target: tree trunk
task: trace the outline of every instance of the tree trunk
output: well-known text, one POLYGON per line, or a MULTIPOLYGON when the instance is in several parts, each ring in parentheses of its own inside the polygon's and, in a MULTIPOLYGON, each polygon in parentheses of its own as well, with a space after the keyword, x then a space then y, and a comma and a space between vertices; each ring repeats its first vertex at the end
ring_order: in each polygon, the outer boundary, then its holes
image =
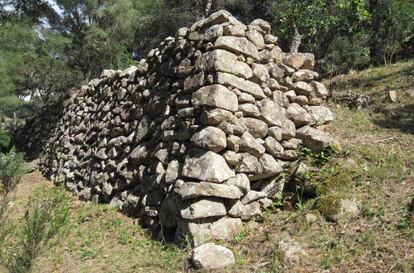
POLYGON ((212 8, 213 2, 215 0, 197 0, 196 2, 198 17, 197 19, 200 20, 205 18, 208 17, 212 8))
POLYGON ((290 48, 290 52, 294 54, 297 54, 299 52, 299 48, 301 44, 303 36, 304 35, 300 34, 296 25, 295 23, 294 25, 294 37, 293 35, 292 40, 290 48))

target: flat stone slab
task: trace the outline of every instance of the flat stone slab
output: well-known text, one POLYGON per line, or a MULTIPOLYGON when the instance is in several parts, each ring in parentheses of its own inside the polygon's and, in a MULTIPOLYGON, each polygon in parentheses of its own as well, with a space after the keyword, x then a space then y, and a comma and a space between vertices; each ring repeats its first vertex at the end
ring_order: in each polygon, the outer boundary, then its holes
POLYGON ((221 200, 217 199, 202 199, 195 202, 191 200, 184 203, 181 208, 180 211, 182 218, 189 220, 193 220, 197 219, 213 217, 220 217, 225 216, 227 212, 225 206, 221 200))
POLYGON ((214 45, 215 48, 219 48, 231 51, 237 53, 246 55, 256 60, 260 60, 260 58, 259 53, 255 44, 244 37, 222 36, 216 40, 216 41, 214 45))
POLYGON ((180 195, 183 200, 195 198, 200 197, 216 197, 228 199, 239 199, 243 194, 242 190, 236 186, 206 182, 184 182, 180 187, 175 190, 180 195))

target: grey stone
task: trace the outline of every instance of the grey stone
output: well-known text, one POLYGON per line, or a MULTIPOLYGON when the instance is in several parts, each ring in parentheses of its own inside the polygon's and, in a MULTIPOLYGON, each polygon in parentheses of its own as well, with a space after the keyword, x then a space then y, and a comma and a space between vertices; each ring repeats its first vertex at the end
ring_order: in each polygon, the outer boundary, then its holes
POLYGON ((204 219, 194 220, 190 220, 180 219, 176 222, 178 223, 175 238, 177 242, 187 242, 187 240, 190 240, 193 246, 197 247, 211 240, 212 239, 210 227, 211 223, 207 221, 205 223, 204 219))
POLYGON ((191 102, 195 106, 209 106, 221 108, 226 110, 233 111, 233 112, 238 110, 238 102, 237 95, 230 91, 225 87, 221 85, 216 84, 214 85, 206 86, 201 88, 193 93, 191 102))
POLYGON ((324 106, 309 106, 305 109, 307 109, 310 114, 311 114, 317 125, 323 125, 331 123, 334 119, 334 115, 329 108, 328 108, 324 106))
POLYGON ((203 41, 209 41, 213 40, 213 39, 223 35, 223 26, 219 25, 214 25, 206 29, 201 32, 192 32, 188 35, 188 39, 191 40, 198 41, 202 40, 203 41))
POLYGON ((252 66, 253 75, 255 76, 255 79, 257 79, 259 83, 267 82, 270 78, 268 70, 266 66, 262 64, 258 64, 254 63, 252 66))
POLYGON ((263 218, 263 213, 259 202, 253 202, 244 206, 245 208, 245 209, 242 216, 241 217, 242 220, 251 220, 249 219, 262 220, 263 218))
POLYGON ((312 127, 308 126, 305 126, 299 129, 298 129, 296 133, 296 137, 302 140, 304 144, 305 145, 310 148, 315 152, 319 152, 329 145, 336 145, 335 141, 332 136, 328 133, 312 127))
POLYGON ((279 175, 279 176, 272 178, 271 178, 264 182, 260 185, 260 191, 266 194, 266 196, 270 198, 274 198, 276 194, 282 192, 284 188, 285 184, 285 180, 282 175, 279 175))
POLYGON ((299 81, 294 83, 294 87, 296 94, 302 95, 309 96, 312 94, 313 90, 312 86, 309 84, 303 81, 299 81))
POLYGON ((248 153, 241 153, 237 155, 241 156, 240 157, 239 161, 237 162, 236 171, 238 172, 250 174, 253 173, 258 173, 259 171, 259 163, 258 158, 248 153))
POLYGON ((258 84, 244 79, 228 73, 218 72, 216 75, 216 82, 223 85, 228 86, 232 86, 238 89, 250 94, 257 99, 262 99, 266 97, 264 94, 262 89, 258 84))
POLYGON ((249 24, 252 26, 258 26, 262 31, 266 33, 270 33, 271 29, 271 24, 266 21, 262 19, 256 19, 249 24))
POLYGON ((177 178, 178 178, 180 170, 180 164, 178 160, 173 160, 168 163, 168 164, 165 176, 165 179, 166 183, 174 183, 177 178))
POLYGON ((239 151, 242 152, 247 152, 257 157, 261 157, 265 152, 265 148, 249 133, 247 132, 242 135, 240 142, 240 146, 239 151))
POLYGON ((203 129, 197 133, 192 136, 191 141, 196 145, 200 147, 217 153, 223 150, 227 146, 226 135, 221 129, 214 127, 210 126, 203 129))
POLYGON ((239 233, 242 227, 242 223, 241 219, 237 218, 223 218, 211 224, 210 228, 211 230, 211 234, 213 239, 218 240, 230 241, 234 240, 235 236, 239 233))
POLYGON ((245 26, 239 25, 229 25, 225 27, 224 28, 224 35, 227 36, 238 36, 243 37, 247 34, 245 32, 246 28, 245 26))
POLYGON ((265 139, 265 144, 264 144, 266 151, 272 155, 277 158, 280 158, 281 156, 284 152, 284 147, 274 138, 270 136, 265 139))
POLYGON ((217 108, 215 109, 209 110, 205 110, 202 115, 202 121, 204 124, 211 125, 215 126, 224 121, 230 121, 230 122, 235 120, 235 118, 232 112, 225 110, 217 108))
POLYGON ((312 84, 313 88, 314 86, 314 91, 316 95, 316 96, 324 98, 328 96, 329 96, 329 92, 325 85, 324 84, 319 82, 313 81, 312 84))
POLYGON ((245 193, 247 193, 250 189, 250 182, 246 174, 242 173, 238 174, 236 174, 236 176, 227 180, 225 183, 229 185, 237 186, 239 188, 245 193))
POLYGON ((223 202, 216 199, 202 199, 197 201, 189 200, 183 203, 181 207, 180 211, 182 218, 190 220, 213 217, 225 216, 227 212, 223 202))
POLYGON ((314 121, 311 115, 304 109, 299 105, 295 103, 293 103, 288 106, 286 115, 288 119, 289 119, 298 127, 299 127, 310 124, 314 121))
POLYGON ((231 151, 226 151, 227 152, 223 153, 223 156, 228 164, 234 167, 238 165, 242 158, 241 155, 236 153, 237 152, 231 151))
POLYGON ((259 107, 260 110, 263 118, 266 123, 271 126, 281 126, 283 121, 285 118, 285 109, 273 101, 269 99, 265 99, 260 102, 259 107))
POLYGON ((255 117, 257 118, 261 116, 260 110, 253 104, 249 103, 244 103, 246 104, 239 104, 239 111, 242 112, 244 117, 255 117))
POLYGON ((246 117, 248 118, 242 118, 241 121, 248 129, 252 136, 256 138, 263 138, 267 135, 268 129, 268 125, 264 122, 260 120, 254 118, 250 118, 246 117))
POLYGON ((199 150, 194 149, 186 158, 183 166, 182 175, 186 177, 198 179, 202 181, 212 182, 216 182, 220 183, 236 175, 235 174, 234 171, 229 168, 224 158, 220 155, 210 151, 207 152, 199 150))
POLYGON ((278 127, 270 127, 268 131, 268 135, 272 137, 279 142, 282 141, 283 132, 282 128, 278 127))
POLYGON ((255 98, 252 95, 242 92, 238 99, 239 99, 239 103, 253 103, 255 102, 255 98))
POLYGON ((254 191, 250 190, 252 191, 247 192, 247 193, 243 198, 241 201, 245 205, 253 202, 263 198, 266 198, 267 196, 266 194, 262 192, 254 191))
POLYGON ((217 49, 210 52, 205 53, 198 58, 196 62, 196 69, 199 71, 210 71, 215 72, 217 71, 229 73, 246 79, 251 78, 253 74, 252 70, 246 63, 238 61, 236 55, 227 51, 221 49, 217 49))
POLYGON ((292 80, 295 81, 304 81, 308 82, 318 78, 319 76, 320 75, 316 72, 309 70, 304 69, 300 69, 292 74, 292 80))
POLYGON ((263 49, 265 47, 265 43, 263 35, 259 32, 254 29, 250 29, 245 33, 247 38, 247 39, 254 43, 259 50, 263 49))
POLYGON ((192 252, 192 262, 197 269, 210 270, 218 270, 228 268, 235 264, 235 260, 234 255, 232 251, 222 246, 216 245, 212 243, 208 243, 195 248, 192 252))
POLYGON ((242 216, 246 214, 246 208, 244 204, 240 201, 238 200, 231 206, 229 210, 228 215, 232 217, 242 218, 242 216))
POLYGON ((231 51, 235 53, 242 54, 251 57, 256 60, 260 59, 258 51, 254 43, 251 42, 244 37, 223 36, 218 38, 214 44, 215 48, 219 48, 231 51))
POLYGON ((196 198, 201 197, 217 197, 227 199, 238 199, 243 195, 242 191, 238 187, 230 185, 212 183, 208 182, 185 182, 175 189, 177 193, 183 200, 196 198))

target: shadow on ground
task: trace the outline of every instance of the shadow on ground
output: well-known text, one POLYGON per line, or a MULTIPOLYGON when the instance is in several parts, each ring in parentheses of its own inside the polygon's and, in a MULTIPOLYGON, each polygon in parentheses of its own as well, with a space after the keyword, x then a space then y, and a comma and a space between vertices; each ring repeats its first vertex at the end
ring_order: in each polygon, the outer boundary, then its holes
POLYGON ((363 88, 368 90, 374 88, 376 89, 374 93, 378 93, 378 89, 384 90, 395 89, 405 90, 413 85, 412 78, 414 75, 414 68, 411 66, 405 67, 407 68, 401 69, 391 70, 386 72, 382 72, 374 71, 366 75, 358 75, 358 77, 354 78, 350 81, 349 80, 343 81, 339 81, 332 83, 331 88, 334 88, 340 90, 360 88, 363 88))
POLYGON ((414 104, 409 104, 390 110, 386 111, 381 117, 375 118, 373 120, 374 124, 381 127, 391 129, 397 129, 403 132, 408 133, 414 134, 414 104))

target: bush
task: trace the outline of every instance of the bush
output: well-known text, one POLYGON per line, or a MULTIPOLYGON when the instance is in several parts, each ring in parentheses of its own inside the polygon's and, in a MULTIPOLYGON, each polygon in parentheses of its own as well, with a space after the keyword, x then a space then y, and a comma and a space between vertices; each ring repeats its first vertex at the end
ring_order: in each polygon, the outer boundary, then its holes
POLYGON ((23 224, 16 234, 15 238, 8 243, 6 248, 2 247, 3 250, 0 257, 0 261, 11 273, 30 272, 34 261, 42 251, 50 245, 51 239, 57 235, 62 233, 63 229, 67 224, 69 219, 69 199, 66 192, 62 189, 58 188, 54 188, 50 190, 37 191, 29 201, 23 218, 21 222, 23 224))
POLYGON ((23 156, 21 153, 17 153, 13 147, 10 152, 6 153, 0 155, 0 181, 1 189, 6 196, 15 188, 20 181, 21 177, 24 173, 23 162, 24 164, 23 156))
POLYGON ((10 133, 6 130, 0 128, 0 152, 6 152, 9 147, 11 139, 10 133))

